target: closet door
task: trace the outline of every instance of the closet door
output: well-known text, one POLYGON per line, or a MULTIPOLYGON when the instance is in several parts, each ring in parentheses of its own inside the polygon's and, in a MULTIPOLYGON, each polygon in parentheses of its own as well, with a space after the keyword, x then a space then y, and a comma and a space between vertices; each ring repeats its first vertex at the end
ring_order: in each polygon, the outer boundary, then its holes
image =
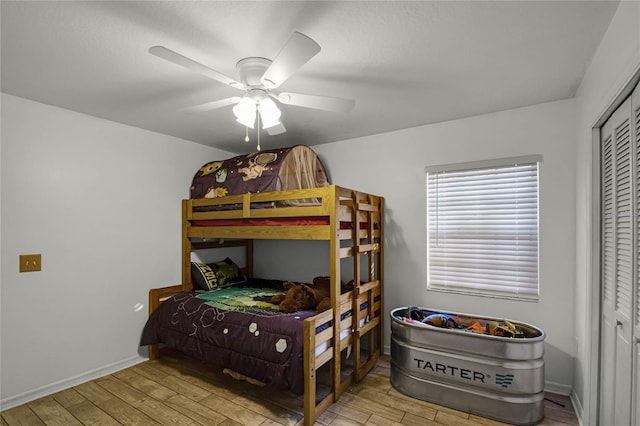
POLYGON ((640 84, 634 90, 631 96, 631 136, 636 148, 636 154, 635 158, 636 168, 636 256, 636 273, 632 295, 633 299, 632 310, 633 321, 632 334, 632 368, 630 372, 632 389, 631 395, 632 407, 631 420, 630 424, 640 425, 640 84))
POLYGON ((634 284, 637 280, 637 237, 637 192, 636 188, 637 162, 636 147, 631 135, 631 98, 628 98, 607 121, 601 130, 602 222, 602 307, 601 330, 602 335, 601 358, 601 396, 600 425, 631 425, 632 358, 633 294, 634 284))

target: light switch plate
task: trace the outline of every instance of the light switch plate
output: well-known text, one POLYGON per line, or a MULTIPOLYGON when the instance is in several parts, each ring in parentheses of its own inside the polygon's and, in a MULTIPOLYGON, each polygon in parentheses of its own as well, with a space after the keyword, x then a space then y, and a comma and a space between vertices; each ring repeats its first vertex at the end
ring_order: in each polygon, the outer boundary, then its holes
POLYGON ((19 271, 22 272, 28 272, 41 271, 41 254, 27 254, 19 256, 20 260, 20 264, 19 271))

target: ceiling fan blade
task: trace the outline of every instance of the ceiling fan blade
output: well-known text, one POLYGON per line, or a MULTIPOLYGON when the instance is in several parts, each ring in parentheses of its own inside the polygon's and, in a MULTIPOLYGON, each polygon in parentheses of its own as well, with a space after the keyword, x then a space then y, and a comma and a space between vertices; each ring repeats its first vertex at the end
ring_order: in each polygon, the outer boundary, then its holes
POLYGON ((286 130, 285 126, 281 123, 277 124, 277 125, 270 127, 266 129, 268 134, 272 136, 284 133, 286 132, 286 130))
POLYGON ((355 105, 355 100, 331 97, 293 93, 279 93, 277 98, 281 103, 309 108, 317 109, 335 112, 346 113, 351 111, 355 105))
POLYGON ((238 89, 244 90, 244 85, 237 81, 206 66, 186 57, 163 46, 154 46, 149 49, 149 53, 173 63, 206 76, 222 83, 238 89))
POLYGON ((275 88, 279 86, 291 76, 296 71, 318 53, 321 49, 317 43, 305 35, 298 32, 294 32, 273 61, 260 80, 267 88, 275 88))
POLYGON ((199 113, 208 111, 216 109, 237 103, 241 100, 241 97, 232 97, 197 105, 191 107, 185 108, 185 111, 195 113, 199 113))

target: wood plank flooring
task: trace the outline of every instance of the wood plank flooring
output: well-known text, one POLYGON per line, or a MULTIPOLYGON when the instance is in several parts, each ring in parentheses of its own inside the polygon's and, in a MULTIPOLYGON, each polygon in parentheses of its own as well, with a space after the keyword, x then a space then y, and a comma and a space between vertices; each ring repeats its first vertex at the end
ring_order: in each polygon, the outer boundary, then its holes
MULTIPOLYGON (((155 361, 150 361, 2 412, 0 425, 49 425, 53 426, 88 425, 171 425, 269 426, 302 424, 302 397, 286 392, 279 392, 238 381, 201 364, 178 355, 170 355, 155 361)), ((497 422, 408 397, 395 390, 389 383, 389 357, 385 356, 363 382, 353 386, 317 420, 316 425, 349 426, 356 425, 379 426, 447 425, 451 426, 502 425, 497 422)), ((578 425, 569 397, 558 395, 547 395, 549 400, 545 400, 545 418, 541 424, 549 426, 578 425)))

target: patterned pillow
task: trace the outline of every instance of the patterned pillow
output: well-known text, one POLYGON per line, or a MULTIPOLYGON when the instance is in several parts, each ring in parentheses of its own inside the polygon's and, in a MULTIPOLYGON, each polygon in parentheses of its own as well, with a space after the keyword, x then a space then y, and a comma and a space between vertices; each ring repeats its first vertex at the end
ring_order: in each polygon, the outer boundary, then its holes
POLYGON ((191 272, 194 288, 205 290, 212 290, 246 282, 246 278, 239 268, 229 257, 216 263, 207 264, 191 262, 191 272))

